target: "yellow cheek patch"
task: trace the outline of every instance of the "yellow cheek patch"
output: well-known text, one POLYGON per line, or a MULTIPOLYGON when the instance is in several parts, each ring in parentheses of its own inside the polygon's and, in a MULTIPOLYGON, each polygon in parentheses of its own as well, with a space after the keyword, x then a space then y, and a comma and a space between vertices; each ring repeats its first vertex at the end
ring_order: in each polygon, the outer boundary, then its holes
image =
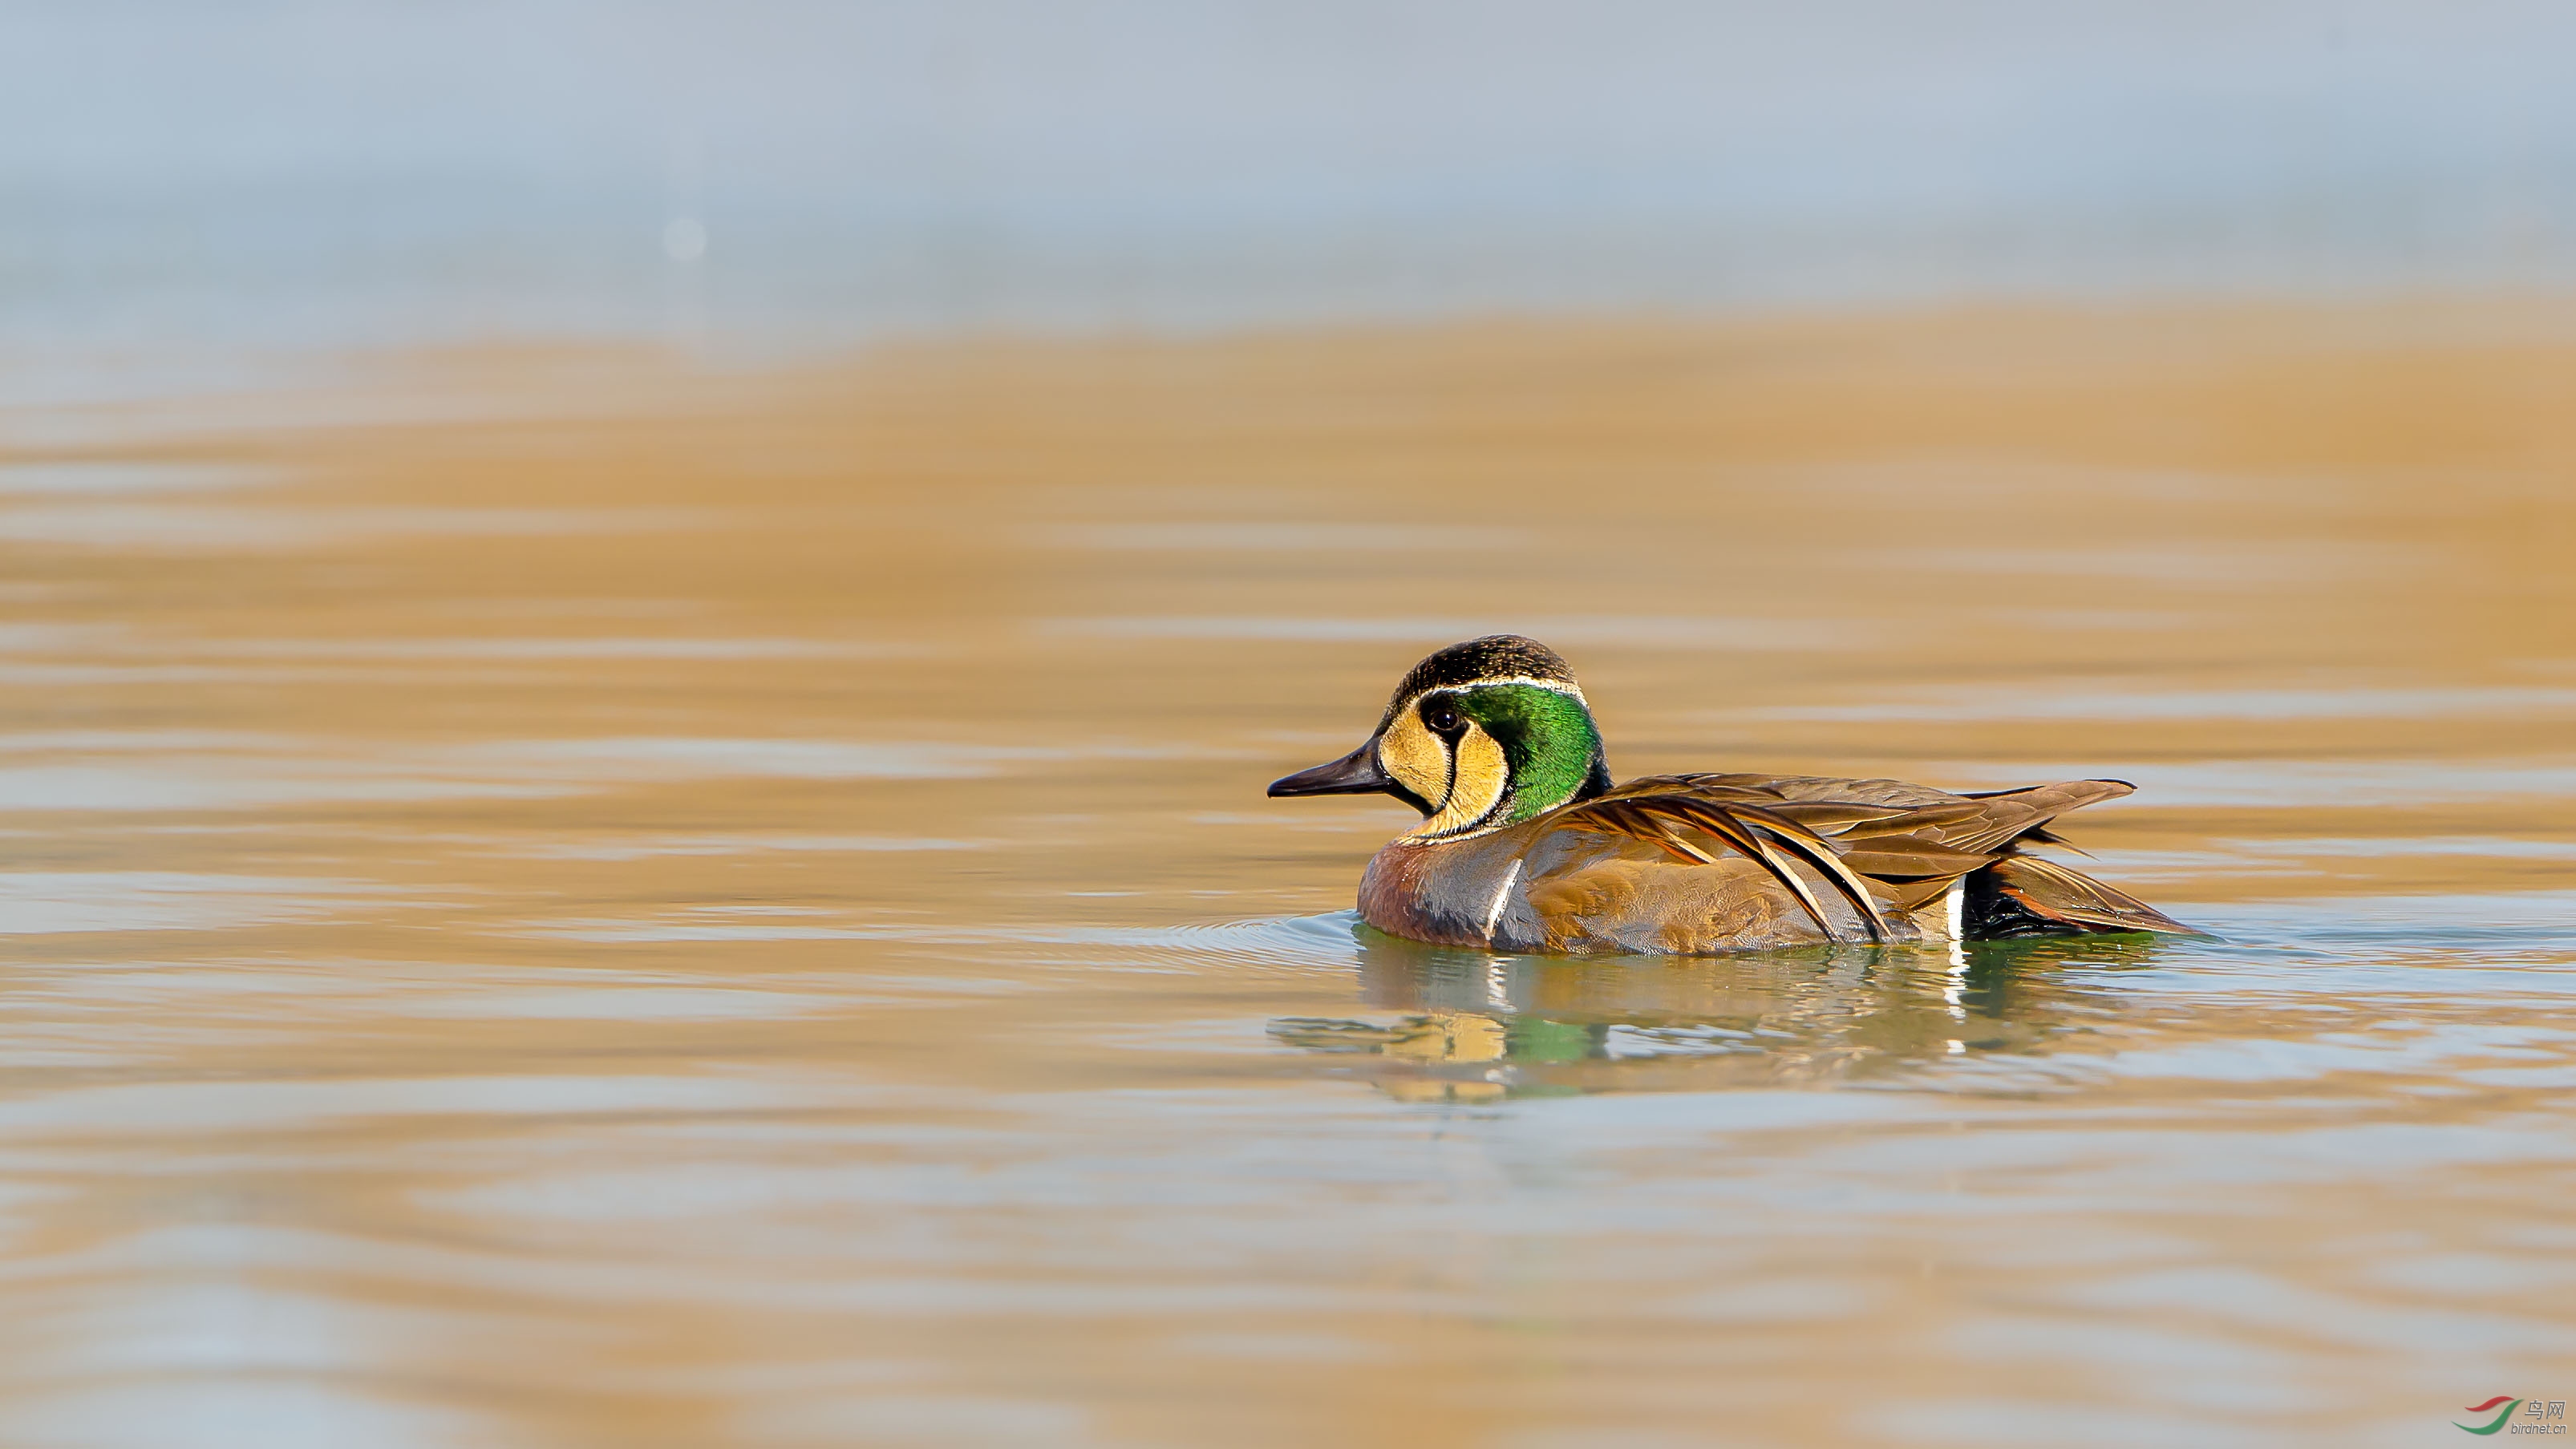
POLYGON ((1437 810, 1449 794, 1449 768, 1446 748, 1441 741, 1409 713, 1399 717, 1379 740, 1378 751, 1381 766, 1405 788, 1437 810))
POLYGON ((1414 833, 1418 836, 1437 836, 1466 828, 1481 819, 1501 801, 1509 784, 1509 768, 1500 744, 1482 728, 1471 724, 1456 748, 1454 783, 1436 813, 1414 833))

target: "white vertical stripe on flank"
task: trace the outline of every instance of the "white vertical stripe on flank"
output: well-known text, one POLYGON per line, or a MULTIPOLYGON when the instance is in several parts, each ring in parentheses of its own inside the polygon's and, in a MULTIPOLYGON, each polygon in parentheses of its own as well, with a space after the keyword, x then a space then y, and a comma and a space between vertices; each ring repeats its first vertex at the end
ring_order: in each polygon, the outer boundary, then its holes
POLYGON ((1515 883, 1523 865, 1523 860, 1515 859, 1495 895, 1488 912, 1484 927, 1488 944, 1492 943, 1495 930, 1506 907, 1510 891, 1515 883))

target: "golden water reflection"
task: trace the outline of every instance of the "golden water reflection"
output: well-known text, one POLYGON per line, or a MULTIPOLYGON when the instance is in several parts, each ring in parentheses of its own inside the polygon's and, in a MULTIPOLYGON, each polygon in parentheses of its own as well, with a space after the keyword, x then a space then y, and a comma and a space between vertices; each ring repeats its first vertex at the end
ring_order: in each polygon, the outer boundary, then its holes
POLYGON ((1970 1052, 2025 1052, 2118 1007, 2118 983, 2092 974, 2151 966, 2159 945, 2152 939, 2032 940, 1918 948, 1850 947, 1762 953, 1746 957, 1557 959, 1493 955, 1410 942, 1356 925, 1362 998, 1395 1020, 1288 1018, 1270 1023, 1273 1038, 1302 1050, 1363 1059, 1358 1074, 1399 1101, 1475 1101, 1599 1091, 1686 1090, 1867 1081, 1970 1052), (2086 970, 2081 984, 2064 979, 2069 965, 2086 970))
POLYGON ((2576 1354, 2576 570, 2576 319, 2527 304, 1514 326, 933 347, 761 367, 570 349, 355 360, 329 387, 0 412, 0 1288, 0 1440, 49 1445, 1417 1445, 2422 1443, 2492 1393, 2554 1396, 2576 1354), (2216 936, 1684 961, 1499 961, 1354 934, 1353 885, 1402 812, 1376 800, 1266 801, 1264 782, 1349 746, 1422 651, 1491 628, 1537 632, 1578 665, 1620 774, 1731 767, 1910 778, 1961 789, 2116 774, 2141 792, 2068 823, 2096 870, 2216 936))

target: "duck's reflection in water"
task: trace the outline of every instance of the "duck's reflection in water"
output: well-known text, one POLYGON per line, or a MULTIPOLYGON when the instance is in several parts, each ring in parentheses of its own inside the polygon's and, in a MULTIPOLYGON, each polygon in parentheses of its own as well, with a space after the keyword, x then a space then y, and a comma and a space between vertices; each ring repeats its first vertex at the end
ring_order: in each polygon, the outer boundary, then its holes
POLYGON ((2171 944, 2144 936, 2104 936, 1913 947, 1841 947, 1717 957, 1507 957, 1407 941, 1356 928, 1364 1000, 1394 1020, 1287 1018, 1272 1022, 1271 1035, 1289 1046, 1342 1057, 1359 1074, 1398 1099, 1467 1101, 1604 1091, 1710 1090, 1856 1078, 1924 1069, 1948 1059, 2035 1051, 2120 1008, 2102 973, 2144 967, 2171 944))

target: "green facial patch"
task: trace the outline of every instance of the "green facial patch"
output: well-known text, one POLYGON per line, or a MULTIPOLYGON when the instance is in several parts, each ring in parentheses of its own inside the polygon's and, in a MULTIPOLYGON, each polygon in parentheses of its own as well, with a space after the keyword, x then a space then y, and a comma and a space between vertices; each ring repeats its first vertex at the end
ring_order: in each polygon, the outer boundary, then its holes
POLYGON ((1473 687, 1460 694, 1458 708, 1476 721, 1501 745, 1511 773, 1510 796, 1500 823, 1515 824, 1607 787, 1608 777, 1602 740, 1584 702, 1567 693, 1531 685, 1508 684, 1473 687))

